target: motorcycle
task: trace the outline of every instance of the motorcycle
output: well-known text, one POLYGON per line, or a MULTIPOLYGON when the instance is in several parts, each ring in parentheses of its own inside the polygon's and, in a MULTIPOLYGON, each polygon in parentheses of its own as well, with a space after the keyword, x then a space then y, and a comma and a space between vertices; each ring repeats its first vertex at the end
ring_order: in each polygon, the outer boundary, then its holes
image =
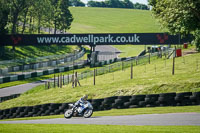
POLYGON ((72 117, 72 116, 77 117, 81 117, 88 118, 92 116, 93 112, 93 108, 92 104, 88 101, 87 101, 83 104, 82 104, 79 106, 78 107, 73 104, 69 104, 69 109, 65 111, 64 116, 67 120, 68 119, 72 117))

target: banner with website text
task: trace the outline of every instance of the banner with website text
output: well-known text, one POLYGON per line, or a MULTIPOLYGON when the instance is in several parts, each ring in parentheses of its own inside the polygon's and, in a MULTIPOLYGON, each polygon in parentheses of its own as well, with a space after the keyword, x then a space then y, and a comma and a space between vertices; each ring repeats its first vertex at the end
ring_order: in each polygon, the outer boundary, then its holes
POLYGON ((185 42, 189 41, 189 38, 184 38, 184 39, 179 35, 170 35, 166 33, 110 33, 104 34, 32 34, 28 35, 28 34, 24 35, 20 34, 12 35, 0 35, 0 46, 6 46, 6 45, 10 46, 14 46, 33 45, 31 46, 38 45, 49 45, 53 44, 60 45, 123 45, 127 44, 140 45, 148 45, 146 44, 152 45, 156 44, 160 45, 169 44, 181 44, 185 42))

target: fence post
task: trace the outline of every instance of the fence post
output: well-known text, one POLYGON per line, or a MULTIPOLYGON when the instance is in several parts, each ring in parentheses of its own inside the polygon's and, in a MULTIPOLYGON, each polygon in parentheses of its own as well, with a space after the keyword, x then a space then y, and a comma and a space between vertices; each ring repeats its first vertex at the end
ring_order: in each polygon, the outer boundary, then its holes
POLYGON ((48 89, 50 89, 50 82, 48 82, 48 89))
POLYGON ((47 81, 45 81, 45 90, 47 87, 47 81))
POLYGON ((122 60, 122 72, 124 68, 123 69, 124 65, 124 62, 122 60))
POLYGON ((63 85, 65 85, 65 81, 64 83, 65 79, 64 74, 63 75, 63 85))
POLYGON ((60 75, 60 88, 62 88, 62 72, 60 75))
POLYGON ((133 63, 131 63, 131 79, 133 79, 133 63))
POLYGON ((56 78, 54 73, 54 88, 56 88, 56 78))
POLYGON ((96 83, 95 79, 96 81, 95 76, 95 68, 94 70, 94 86, 96 83))
MULTIPOLYGON (((176 53, 174 53, 173 60, 172 75, 176 74, 175 73, 175 61, 176 53)), ((173 52, 176 52, 176 45, 175 47, 175 51, 173 52)))
POLYGON ((59 81, 59 73, 58 75, 58 83, 57 84, 59 88, 60 79, 59 81))
POLYGON ((69 80, 69 73, 68 76, 68 85, 70 81, 69 80))
POLYGON ((151 55, 150 57, 150 51, 149 54, 149 65, 150 63, 150 59, 151 55))
POLYGON ((74 81, 75 83, 75 87, 77 87, 77 78, 78 80, 77 72, 75 72, 75 77, 74 81))

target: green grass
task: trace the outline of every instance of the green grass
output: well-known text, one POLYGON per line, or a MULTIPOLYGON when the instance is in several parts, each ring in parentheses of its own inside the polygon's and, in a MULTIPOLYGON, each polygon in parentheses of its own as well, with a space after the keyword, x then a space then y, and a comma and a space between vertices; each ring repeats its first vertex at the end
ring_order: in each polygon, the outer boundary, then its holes
POLYGON ((199 132, 200 128, 200 126, 132 126, 112 125, 78 125, 54 124, 0 124, 0 132, 7 133, 15 132, 16 133, 28 133, 26 132, 37 133, 41 132, 44 133, 62 133, 60 132, 75 133, 79 132, 88 133, 123 133, 121 132, 126 133, 135 132, 139 133, 150 132, 157 132, 161 133, 165 132, 176 133, 181 133, 185 132, 190 133, 195 133, 199 132))
POLYGON ((119 58, 120 57, 127 57, 138 56, 144 49, 145 51, 145 45, 115 45, 114 47, 121 51, 119 58))
MULTIPOLYGON (((75 49, 75 46, 67 46, 63 45, 63 46, 52 45, 50 46, 17 46, 14 54, 13 50, 12 52, 12 48, 11 46, 7 46, 5 47, 5 51, 6 55, 4 57, 0 58, 0 60, 5 60, 20 59, 31 58, 35 58, 45 56, 54 55, 58 55, 70 53, 75 49)), ((0 67, 6 66, 6 64, 2 64, 4 65, 0 67)), ((17 63, 13 62, 14 65, 17 63)))
POLYGON ((156 20, 152 17, 151 11, 138 10, 128 9, 108 8, 102 8, 82 7, 70 7, 70 10, 73 15, 74 19, 71 28, 68 32, 75 33, 140 33, 144 32, 149 33, 162 32, 167 30, 162 30, 161 31, 160 26, 156 20))
POLYGON ((93 85, 93 77, 80 80, 81 87, 72 88, 71 85, 67 85, 62 88, 53 88, 48 90, 40 89, 37 92, 25 94, 15 99, 6 101, 0 104, 0 109, 9 108, 19 106, 25 106, 41 104, 48 103, 56 103, 73 102, 80 98, 83 94, 88 94, 90 98, 96 99, 97 98, 102 98, 112 96, 126 95, 145 94, 150 94, 172 92, 195 92, 200 91, 200 84, 199 80, 200 74, 200 67, 197 68, 197 59, 200 65, 200 53, 197 54, 195 54, 177 58, 176 59, 175 75, 172 75, 172 59, 167 60, 161 59, 156 60, 150 64, 137 66, 133 67, 133 79, 130 79, 130 68, 128 68, 123 71, 119 71, 102 75, 96 77, 96 86, 93 85))
MULTIPOLYGON (((73 14, 74 20, 70 29, 69 32, 74 33, 149 33, 164 32, 168 31, 165 29, 161 29, 159 23, 153 17, 151 11, 148 11, 129 9, 105 8, 80 7, 71 7, 70 10, 73 14)), ((139 46, 129 45, 116 45, 113 47, 115 47, 121 51, 122 51, 122 54, 120 54, 120 57, 125 57, 136 56, 141 52, 144 50, 144 46, 138 45, 139 46)))

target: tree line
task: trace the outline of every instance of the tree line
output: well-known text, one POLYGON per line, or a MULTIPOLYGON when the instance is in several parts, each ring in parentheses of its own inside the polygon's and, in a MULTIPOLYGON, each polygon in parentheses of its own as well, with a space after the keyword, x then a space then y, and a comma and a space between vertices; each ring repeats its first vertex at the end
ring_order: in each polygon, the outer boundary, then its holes
MULTIPOLYGON (((1 0, 0 3, 0 34, 25 34, 23 33, 30 34, 36 33, 40 34, 41 33, 41 29, 42 27, 51 29, 50 28, 54 29, 54 35, 58 29, 62 31, 64 31, 70 29, 71 24, 73 20, 73 17, 68 8, 70 5, 69 0, 34 0, 36 1, 30 0, 1 0)), ((2 45, 0 48, 0 57, 5 54, 4 53, 5 49, 2 45)), ((13 51, 15 49, 14 45, 13 47, 13 51)))
POLYGON ((0 34, 4 34, 9 33, 13 34, 20 33, 22 34, 26 32, 31 33, 41 33, 41 27, 46 27, 50 28, 50 27, 54 28, 54 33, 56 33, 56 30, 65 30, 69 29, 71 24, 73 20, 73 17, 68 8, 70 4, 68 0, 39 0, 35 1, 31 0, 1 0, 0 3, 0 21, 1 19, 0 28, 0 34))
POLYGON ((89 7, 101 7, 116 8, 121 8, 136 9, 149 10, 149 7, 147 5, 138 3, 133 4, 130 0, 111 0, 99 1, 95 1, 91 0, 87 2, 89 3, 86 4, 82 2, 79 0, 70 0, 70 4, 71 6, 80 7, 78 6, 85 7, 87 5, 89 7))
POLYGON ((122 0, 124 1, 120 0, 109 0, 98 2, 99 1, 94 1, 90 0, 92 1, 88 1, 87 6, 90 7, 102 7, 117 8, 121 8, 136 9, 149 10, 149 7, 147 5, 138 3, 134 4, 129 0, 122 0))

